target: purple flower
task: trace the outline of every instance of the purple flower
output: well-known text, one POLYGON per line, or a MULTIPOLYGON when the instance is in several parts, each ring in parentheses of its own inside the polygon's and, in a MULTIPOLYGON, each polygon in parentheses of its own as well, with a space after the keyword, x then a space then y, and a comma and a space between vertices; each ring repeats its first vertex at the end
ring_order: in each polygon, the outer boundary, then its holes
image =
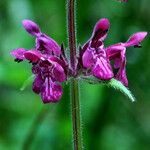
MULTIPOLYGON (((56 41, 49 37, 45 34, 43 34, 37 24, 29 20, 24 20, 23 25, 26 31, 30 34, 36 38, 36 43, 35 48, 31 50, 27 50, 23 48, 19 48, 11 52, 11 55, 15 57, 15 62, 20 62, 24 60, 28 60, 32 65, 32 72, 35 76, 32 89, 35 93, 40 94, 42 99, 44 103, 55 102, 59 101, 63 93, 61 83, 67 80, 68 76, 71 75, 71 68, 69 68, 68 62, 65 56, 64 52, 63 45, 59 46, 56 41)), ((91 38, 82 46, 80 53, 79 61, 77 69, 78 73, 77 76, 79 76, 81 70, 85 76, 92 75, 101 80, 109 80, 114 77, 120 81, 126 86, 128 86, 128 81, 126 75, 126 48, 130 46, 140 47, 140 44, 147 34, 147 32, 138 32, 132 35, 127 42, 115 44, 108 47, 105 47, 103 42, 107 35, 109 28, 110 24, 108 19, 104 18, 98 21, 95 26, 91 38), (119 71, 114 76, 113 69, 117 69, 119 71), (114 63, 113 67, 111 65, 111 61, 115 62, 114 63)))
POLYGON ((107 48, 104 47, 103 40, 106 38, 108 29, 109 29, 109 23, 108 19, 101 19, 95 25, 93 33, 91 37, 82 48, 82 50, 80 54, 80 57, 82 57, 82 65, 84 69, 88 72, 90 71, 91 74, 98 78, 102 80, 109 80, 114 77, 110 61, 113 60, 114 60, 114 69, 118 69, 118 72, 115 77, 120 81, 126 86, 128 86, 128 81, 126 76, 126 72, 125 68, 126 64, 126 58, 125 54, 126 52, 126 48, 130 46, 139 47, 142 40, 146 37, 147 33, 148 32, 139 32, 132 35, 126 43, 120 43, 110 46, 107 48))
POLYGON ((60 83, 66 80, 67 78, 67 70, 68 64, 61 50, 62 50, 60 46, 52 39, 46 35, 42 33, 41 33, 40 29, 37 24, 29 20, 23 20, 23 25, 27 32, 32 35, 36 37, 36 45, 35 49, 31 50, 27 50, 23 48, 19 48, 11 52, 11 55, 15 57, 15 61, 19 62, 25 60, 27 60, 32 63, 32 71, 35 76, 35 78, 33 84, 33 91, 38 94, 41 94, 42 99, 44 103, 53 102, 57 102, 61 97, 63 92, 60 83))
POLYGON ((106 37, 107 36, 107 32, 109 28, 109 21, 106 19, 100 19, 96 24, 94 28, 93 33, 91 37, 82 48, 81 56, 82 58, 82 64, 84 68, 90 70, 93 75, 98 78, 102 80, 108 80, 112 78, 113 76, 113 74, 111 66, 107 54, 106 56, 106 51, 104 46, 103 41, 106 37))
POLYGON ((116 73, 116 78, 122 82, 125 86, 128 86, 128 81, 126 75, 126 71, 125 67, 126 63, 126 58, 125 54, 126 52, 126 48, 130 46, 138 47, 142 46, 140 44, 142 40, 146 37, 147 33, 148 32, 138 32, 134 34, 133 34, 126 43, 119 43, 111 46, 106 49, 107 53, 108 56, 110 60, 114 60, 114 67, 115 69, 119 69, 117 75, 116 73))

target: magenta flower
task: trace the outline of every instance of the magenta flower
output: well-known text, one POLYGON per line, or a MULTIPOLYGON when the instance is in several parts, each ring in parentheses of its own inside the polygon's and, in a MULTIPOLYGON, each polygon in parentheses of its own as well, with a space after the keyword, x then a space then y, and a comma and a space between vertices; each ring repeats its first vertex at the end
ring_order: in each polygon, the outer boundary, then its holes
POLYGON ((108 80, 112 78, 113 77, 113 73, 107 54, 106 56, 106 51, 104 46, 103 41, 106 37, 107 36, 107 32, 109 28, 109 21, 106 19, 100 19, 96 24, 94 28, 93 33, 90 39, 84 45, 82 49, 81 55, 82 59, 82 63, 83 67, 91 71, 92 74, 96 77, 102 80, 108 80))
MULTIPOLYGON (((23 48, 19 48, 11 52, 11 55, 15 57, 15 62, 20 62, 24 60, 28 60, 32 65, 32 72, 35 77, 32 88, 35 93, 40 94, 42 99, 44 103, 53 102, 57 102, 61 97, 63 93, 61 83, 67 80, 68 77, 73 76, 71 73, 72 68, 69 68, 68 62, 65 56, 63 47, 58 45, 56 41, 41 32, 37 24, 29 20, 24 20, 23 25, 27 32, 36 38, 36 43, 35 48, 31 50, 27 50, 23 48)), ((126 86, 128 86, 128 81, 126 75, 126 48, 130 46, 140 47, 140 44, 147 34, 147 32, 139 32, 132 35, 127 42, 123 43, 119 43, 108 47, 105 47, 103 42, 107 35, 109 28, 109 20, 105 18, 98 20, 95 26, 91 37, 83 46, 81 49, 80 54, 78 66, 76 71, 77 73, 77 78, 81 74, 86 75, 84 76, 92 75, 101 80, 106 81, 111 79, 114 77, 118 80, 122 82, 126 86), (114 68, 118 70, 117 74, 112 73, 114 68), (113 61, 115 65, 111 66, 111 61, 113 61)))
POLYGON ((66 80, 67 78, 67 70, 68 64, 61 50, 62 50, 60 46, 52 39, 46 35, 42 33, 41 32, 37 24, 29 20, 23 20, 23 25, 27 32, 32 35, 36 37, 36 45, 35 49, 31 50, 28 50, 28 51, 23 48, 19 48, 11 52, 11 55, 15 57, 15 61, 19 62, 25 60, 25 59, 32 63, 32 71, 35 76, 35 78, 33 84, 33 91, 38 94, 41 94, 42 99, 44 103, 52 102, 56 102, 61 98, 63 91, 62 93, 62 88, 60 83, 66 80))
POLYGON ((126 43, 119 43, 111 46, 106 49, 107 53, 108 56, 110 60, 114 60, 114 67, 115 69, 119 69, 118 73, 116 75, 116 79, 120 80, 125 86, 128 86, 128 80, 127 80, 125 67, 126 63, 126 58, 125 54, 126 52, 126 48, 130 46, 139 47, 140 47, 140 44, 142 40, 146 37, 147 33, 148 32, 138 32, 134 34, 133 34, 126 43))
POLYGON ((104 47, 103 40, 106 38, 108 29, 109 29, 109 23, 108 19, 101 19, 95 25, 93 33, 91 37, 87 42, 82 48, 81 54, 82 60, 82 66, 89 72, 96 77, 102 80, 109 80, 114 77, 113 72, 110 62, 112 60, 114 60, 114 67, 115 69, 119 69, 118 72, 115 77, 120 81, 126 86, 128 86, 128 81, 126 75, 125 67, 126 63, 126 55, 125 57, 126 48, 130 46, 139 47, 142 40, 146 37, 147 33, 148 32, 139 32, 131 36, 127 42, 125 43, 120 43, 110 46, 107 48, 104 47))

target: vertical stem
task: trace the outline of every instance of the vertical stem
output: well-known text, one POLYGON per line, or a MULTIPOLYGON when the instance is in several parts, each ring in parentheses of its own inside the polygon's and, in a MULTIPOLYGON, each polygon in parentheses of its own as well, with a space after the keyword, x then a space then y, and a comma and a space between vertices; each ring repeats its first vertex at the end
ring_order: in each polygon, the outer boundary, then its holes
MULTIPOLYGON (((80 112, 79 89, 78 80, 76 78, 72 78, 71 81, 71 98, 72 116, 73 134, 74 150, 82 150, 82 136, 81 127, 80 112)), ((77 69, 76 71, 76 38, 75 19, 75 0, 68 0, 68 9, 67 7, 68 13, 68 33, 69 41, 70 57, 71 67, 73 72, 73 76, 75 77, 77 69)))
POLYGON ((71 98, 72 112, 72 116, 73 132, 73 138, 74 146, 74 150, 82 150, 82 132, 81 127, 80 112, 80 108, 79 93, 78 80, 77 80, 73 78, 71 81, 71 98))
POLYGON ((76 38, 75 23, 75 0, 68 0, 68 28, 69 44, 70 52, 70 56, 71 66, 74 74, 76 71, 76 38))

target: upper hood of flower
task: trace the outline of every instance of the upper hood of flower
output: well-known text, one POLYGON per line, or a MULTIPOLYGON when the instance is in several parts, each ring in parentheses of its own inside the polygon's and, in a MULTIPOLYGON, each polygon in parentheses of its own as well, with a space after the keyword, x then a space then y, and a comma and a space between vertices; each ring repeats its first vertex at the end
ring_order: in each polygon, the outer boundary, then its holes
POLYGON ((36 50, 43 51, 44 53, 58 55, 56 56, 60 56, 61 52, 61 48, 57 43, 57 42, 45 34, 42 33, 38 25, 34 22, 30 20, 26 19, 22 21, 23 26, 27 32, 33 36, 37 37, 36 38, 36 50))

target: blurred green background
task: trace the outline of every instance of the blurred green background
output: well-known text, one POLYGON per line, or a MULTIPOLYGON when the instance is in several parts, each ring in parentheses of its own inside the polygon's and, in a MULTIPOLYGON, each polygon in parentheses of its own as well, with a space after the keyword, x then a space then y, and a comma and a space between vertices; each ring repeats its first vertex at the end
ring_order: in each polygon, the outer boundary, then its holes
MULTIPOLYGON (((27 34, 20 23, 24 19, 31 19, 38 23, 42 30, 60 43, 63 41, 67 48, 66 23, 66 0, 0 0, 0 150, 28 150, 29 148, 32 150, 72 150, 71 118, 69 95, 69 85, 64 84, 64 93, 60 102, 56 104, 51 104, 43 105, 39 96, 33 93, 31 89, 31 84, 23 91, 19 91, 25 80, 31 75, 31 65, 25 62, 19 64, 15 63, 9 53, 10 51, 19 47, 23 47, 29 49, 33 48, 35 39, 27 34)), ((126 97, 117 91, 100 85, 92 85, 82 82, 80 87, 81 93, 82 123, 85 150, 150 150, 150 88, 150 44, 150 39, 148 36, 142 44, 144 46, 140 49, 129 48, 127 51, 127 72, 129 83, 129 87, 137 98, 135 103, 130 102, 126 97)), ((150 0, 144 0, 139 1, 135 0, 129 0, 128 4, 119 3, 114 0, 77 0, 77 29, 78 43, 83 44, 91 35, 93 27, 98 19, 103 17, 110 18, 111 26, 107 39, 105 41, 105 46, 122 41, 126 41, 131 34, 138 31, 150 31, 150 8, 149 10, 150 0)))

